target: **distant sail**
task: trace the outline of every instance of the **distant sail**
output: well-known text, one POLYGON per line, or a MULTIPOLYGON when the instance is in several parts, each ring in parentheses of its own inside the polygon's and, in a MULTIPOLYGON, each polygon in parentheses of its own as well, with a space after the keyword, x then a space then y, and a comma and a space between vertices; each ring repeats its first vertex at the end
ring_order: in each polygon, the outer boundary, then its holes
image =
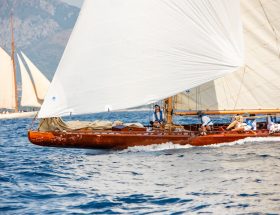
POLYGON ((29 75, 22 61, 20 56, 17 54, 18 61, 20 66, 21 77, 22 81, 22 93, 21 102, 21 106, 36 107, 40 107, 41 105, 38 101, 35 90, 35 88, 29 75))
POLYGON ((14 75, 11 57, 0 47, 0 108, 13 109, 16 107, 15 98, 15 92, 14 75))
POLYGON ((193 88, 211 80, 218 78, 237 70, 243 65, 243 35, 238 0, 170 0, 166 1, 158 0, 86 0, 84 4, 77 22, 39 114, 40 118, 73 114, 83 114, 130 108, 146 104, 172 96, 189 88, 193 88))
POLYGON ((280 6, 280 1, 274 1, 269 3, 265 1, 257 1, 253 4, 247 0, 242 0, 241 5, 242 17, 244 25, 245 47, 245 67, 238 71, 216 80, 205 84, 199 87, 192 89, 188 92, 179 94, 175 99, 175 108, 179 110, 237 110, 260 109, 280 109, 280 28, 279 24, 280 16, 279 10, 280 6))
POLYGON ((21 53, 28 67, 30 72, 33 79, 36 92, 37 97, 39 100, 43 100, 46 94, 50 84, 49 80, 45 77, 42 73, 31 61, 22 51, 21 53))

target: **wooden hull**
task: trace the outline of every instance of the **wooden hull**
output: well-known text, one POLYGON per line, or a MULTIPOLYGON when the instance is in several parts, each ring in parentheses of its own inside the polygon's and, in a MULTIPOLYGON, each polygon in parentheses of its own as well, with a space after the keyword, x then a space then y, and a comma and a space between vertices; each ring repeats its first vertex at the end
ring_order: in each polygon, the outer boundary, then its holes
POLYGON ((119 131, 121 132, 111 131, 83 131, 61 132, 50 132, 28 131, 28 139, 34 144, 41 146, 58 147, 80 148, 103 149, 123 149, 135 146, 145 146, 155 144, 161 144, 171 142, 174 144, 198 146, 202 146, 214 144, 227 143, 250 137, 271 137, 280 136, 280 134, 276 134, 270 135, 267 130, 258 130, 256 134, 244 132, 245 133, 229 132, 219 132, 202 136, 198 136, 197 132, 163 132, 158 131, 150 132, 139 131, 127 132, 119 131))

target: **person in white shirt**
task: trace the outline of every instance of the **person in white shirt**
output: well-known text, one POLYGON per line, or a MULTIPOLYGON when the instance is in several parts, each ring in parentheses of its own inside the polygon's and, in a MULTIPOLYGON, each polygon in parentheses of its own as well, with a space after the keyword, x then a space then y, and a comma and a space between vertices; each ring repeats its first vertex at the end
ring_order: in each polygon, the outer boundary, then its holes
POLYGON ((248 117, 245 121, 246 124, 244 130, 246 131, 251 130, 256 131, 257 129, 257 124, 255 116, 257 115, 253 114, 250 114, 249 119, 248 117), (253 118, 250 118, 251 117, 253 118))
POLYGON ((206 135, 206 131, 208 131, 212 130, 213 123, 209 116, 204 113, 201 111, 200 110, 197 114, 201 120, 202 125, 201 126, 201 130, 200 128, 201 132, 202 130, 201 135, 206 135))
POLYGON ((277 123, 277 119, 276 116, 273 116, 269 114, 267 118, 267 129, 268 129, 270 134, 277 133, 279 133, 280 131, 280 124, 277 123))
POLYGON ((272 116, 271 114, 268 114, 267 119, 267 129, 270 130, 271 126, 274 126, 272 125, 276 124, 277 120, 276 121, 276 116, 272 116))
POLYGON ((163 125, 165 121, 165 117, 163 111, 161 110, 159 105, 155 105, 154 108, 154 110, 151 123, 153 127, 160 128, 161 126, 162 125, 163 125))

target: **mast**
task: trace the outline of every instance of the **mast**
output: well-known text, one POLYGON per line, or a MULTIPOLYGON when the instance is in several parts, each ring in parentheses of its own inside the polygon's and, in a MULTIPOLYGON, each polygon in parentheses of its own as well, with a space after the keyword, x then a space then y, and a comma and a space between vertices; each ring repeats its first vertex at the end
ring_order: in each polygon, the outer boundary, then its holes
POLYGON ((170 97, 164 100, 165 104, 166 116, 167 122, 166 126, 167 125, 170 129, 172 124, 173 124, 172 120, 173 121, 172 117, 173 107, 173 97, 170 97))
POLYGON ((15 51, 14 35, 13 20, 13 14, 11 13, 10 21, 11 25, 11 57, 13 68, 14 76, 15 96, 15 112, 18 112, 18 94, 17 89, 16 72, 16 68, 14 55, 15 51))

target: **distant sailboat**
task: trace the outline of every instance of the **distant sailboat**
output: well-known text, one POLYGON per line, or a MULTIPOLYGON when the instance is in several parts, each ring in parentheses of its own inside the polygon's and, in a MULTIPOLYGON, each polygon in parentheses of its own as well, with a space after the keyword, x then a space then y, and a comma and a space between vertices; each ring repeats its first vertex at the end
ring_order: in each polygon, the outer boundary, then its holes
MULTIPOLYGON (((9 56, 0 46, 0 109, 3 109, 2 113, 0 113, 0 119, 5 119, 22 118, 33 117, 37 114, 35 111, 27 112, 19 111, 17 86, 16 77, 16 67, 14 57, 14 46, 13 25, 13 21, 11 17, 12 43, 12 56, 9 56), (13 110, 13 113, 8 111, 13 110)), ((21 56, 17 53, 17 58, 19 63, 21 75, 22 85, 22 94, 20 104, 21 107, 28 107, 35 108, 41 107, 44 97, 50 84, 48 80, 31 61, 22 51, 21 56), (31 76, 27 73, 29 69, 31 76), (26 67, 24 64, 25 61, 26 67)))
MULTIPOLYGON (((17 58, 19 63, 22 83, 20 106, 23 107, 39 108, 41 105, 50 83, 48 80, 30 60, 25 54, 21 52, 22 57, 17 53, 17 58), (23 65, 24 60, 27 66, 23 65), (29 75, 28 70, 30 71, 31 75, 29 75)), ((11 57, 0 47, 0 61, 3 62, 0 66, 0 108, 5 109, 0 115, 0 119, 5 119, 22 118, 33 117, 36 115, 36 111, 26 112, 19 112, 17 106, 18 98, 15 97, 17 88, 14 81, 14 76, 11 57), (14 110, 14 112, 9 112, 5 110, 14 110)))

